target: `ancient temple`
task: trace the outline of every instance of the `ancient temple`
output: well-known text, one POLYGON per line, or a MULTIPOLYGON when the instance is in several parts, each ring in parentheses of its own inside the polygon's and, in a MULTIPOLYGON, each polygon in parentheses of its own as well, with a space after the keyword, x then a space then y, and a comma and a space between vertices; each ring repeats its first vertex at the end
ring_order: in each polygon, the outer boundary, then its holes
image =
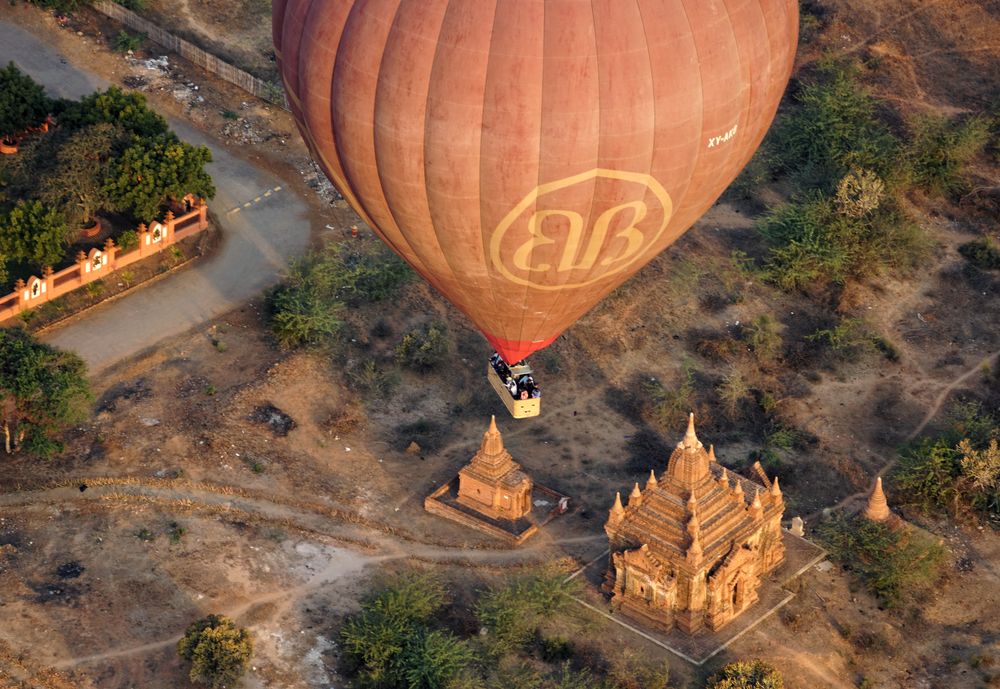
POLYGON ((873 488, 862 514, 865 518, 872 521, 884 523, 891 527, 898 527, 903 521, 893 512, 889 509, 887 498, 883 489, 881 477, 877 477, 873 488))
POLYGON ((532 480, 522 470, 505 448, 493 416, 490 425, 484 435, 479 450, 468 464, 459 471, 458 502, 463 505, 494 519, 516 520, 528 515, 531 510, 532 480))
POLYGON ((666 471, 658 477, 652 472, 643 490, 636 484, 624 506, 618 493, 605 526, 610 543, 611 559, 604 586, 616 609, 642 623, 665 630, 676 627, 688 633, 720 629, 757 601, 762 577, 783 562, 784 554, 781 525, 784 504, 777 478, 769 481, 761 470, 763 484, 732 474, 716 462, 713 447, 707 451, 698 439, 692 413, 686 435, 670 455, 666 471))

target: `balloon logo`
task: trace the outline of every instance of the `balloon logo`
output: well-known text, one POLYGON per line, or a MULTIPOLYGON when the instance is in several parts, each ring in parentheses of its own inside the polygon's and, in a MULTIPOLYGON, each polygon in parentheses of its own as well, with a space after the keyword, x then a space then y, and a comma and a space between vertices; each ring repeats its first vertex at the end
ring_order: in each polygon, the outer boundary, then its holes
POLYGON ((591 171, 539 186, 524 197, 503 219, 494 232, 490 242, 490 257, 495 268, 511 282, 543 290, 562 290, 589 285, 622 271, 641 258, 644 250, 655 243, 667 227, 672 214, 672 202, 668 193, 656 179, 647 174, 597 168, 591 171), (603 194, 627 199, 602 211, 587 228, 581 213, 560 202, 560 193, 596 179, 605 187, 603 194), (562 282, 545 279, 554 272, 563 277, 562 282))
POLYGON ((274 47, 292 114, 313 155, 350 204, 387 244, 467 317, 509 363, 547 346, 597 303, 675 241, 704 214, 748 162, 769 128, 792 70, 798 31, 798 0, 272 0, 274 47))

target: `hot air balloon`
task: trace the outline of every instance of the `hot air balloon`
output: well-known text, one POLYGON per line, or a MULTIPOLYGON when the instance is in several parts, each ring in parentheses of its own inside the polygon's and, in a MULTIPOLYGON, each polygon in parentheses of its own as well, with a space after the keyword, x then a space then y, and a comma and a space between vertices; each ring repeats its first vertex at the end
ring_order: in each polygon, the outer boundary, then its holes
POLYGON ((386 243, 473 322, 506 363, 517 362, 549 344, 583 314, 672 243, 706 211, 750 159, 770 125, 791 72, 797 38, 797 0, 273 0, 273 40, 289 104, 310 151, 345 198, 386 243))

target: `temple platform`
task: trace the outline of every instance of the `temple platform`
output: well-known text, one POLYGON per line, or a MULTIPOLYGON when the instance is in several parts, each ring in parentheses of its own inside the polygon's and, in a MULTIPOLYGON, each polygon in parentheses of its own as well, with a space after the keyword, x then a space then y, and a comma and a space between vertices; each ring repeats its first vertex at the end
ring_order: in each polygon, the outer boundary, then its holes
POLYGON ((531 500, 533 505, 531 513, 524 518, 513 520, 491 518, 458 501, 459 478, 456 477, 425 498, 424 505, 426 511, 462 524, 502 540, 512 545, 519 545, 535 533, 541 527, 559 515, 558 506, 561 499, 569 497, 554 490, 536 484, 532 486, 531 500))

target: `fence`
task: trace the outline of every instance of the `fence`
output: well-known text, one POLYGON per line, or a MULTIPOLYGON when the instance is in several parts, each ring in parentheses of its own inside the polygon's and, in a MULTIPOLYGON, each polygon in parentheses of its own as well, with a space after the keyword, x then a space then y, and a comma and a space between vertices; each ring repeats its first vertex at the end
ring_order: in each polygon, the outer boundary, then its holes
POLYGON ((33 276, 26 281, 19 279, 15 285, 15 291, 0 298, 0 323, 89 283, 107 276, 119 269, 163 250, 172 244, 207 228, 207 205, 204 200, 198 200, 191 211, 176 218, 169 210, 163 222, 153 222, 148 228, 140 223, 138 230, 138 247, 121 254, 112 239, 107 239, 103 250, 92 248, 89 253, 78 252, 75 264, 59 272, 53 272, 52 267, 45 267, 41 277, 33 276))
POLYGON ((154 42, 206 70, 262 99, 288 109, 283 89, 277 85, 258 78, 228 63, 185 40, 180 38, 118 4, 107 0, 95 0, 92 5, 96 10, 134 30, 144 33, 154 42))

